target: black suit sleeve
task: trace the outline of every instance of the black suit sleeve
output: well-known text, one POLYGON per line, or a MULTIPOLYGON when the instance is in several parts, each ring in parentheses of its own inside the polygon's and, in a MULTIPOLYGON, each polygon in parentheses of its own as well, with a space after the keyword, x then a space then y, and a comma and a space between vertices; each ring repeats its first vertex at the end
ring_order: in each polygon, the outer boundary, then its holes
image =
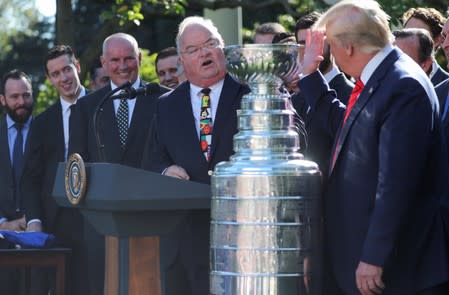
POLYGON ((88 144, 87 140, 88 130, 87 131, 88 126, 87 101, 84 99, 80 99, 77 104, 72 106, 71 111, 69 122, 69 139, 68 156, 74 153, 80 154, 84 161, 88 162, 88 144))
POLYGON ((163 143, 162 137, 163 135, 160 126, 158 122, 157 110, 153 117, 152 122, 150 129, 149 135, 145 144, 142 164, 142 168, 146 170, 152 171, 157 173, 161 173, 168 167, 173 164, 172 160, 169 156, 163 143))
POLYGON ((30 130, 27 141, 29 146, 29 156, 24 167, 22 179, 23 206, 27 222, 33 219, 42 219, 41 200, 42 185, 44 181, 44 172, 46 163, 44 163, 41 137, 40 130, 38 123, 34 122, 30 130))
POLYGON ((299 86, 306 101, 311 107, 313 110, 317 110, 320 115, 319 119, 321 125, 331 136, 335 136, 340 127, 346 107, 341 101, 337 99, 337 93, 332 89, 330 89, 323 76, 318 71, 303 78, 299 82, 299 86))

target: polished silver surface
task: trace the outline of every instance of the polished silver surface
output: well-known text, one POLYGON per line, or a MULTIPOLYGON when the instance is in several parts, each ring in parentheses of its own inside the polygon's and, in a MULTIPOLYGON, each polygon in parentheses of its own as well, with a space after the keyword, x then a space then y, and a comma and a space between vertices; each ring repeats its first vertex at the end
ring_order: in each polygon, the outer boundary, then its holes
POLYGON ((226 47, 225 52, 229 72, 237 79, 250 85, 251 93, 243 97, 238 116, 239 131, 234 137, 234 154, 229 161, 218 164, 212 176, 211 229, 210 261, 211 269, 211 295, 290 295, 321 294, 320 269, 321 226, 320 195, 321 174, 316 164, 305 160, 299 152, 299 137, 293 110, 287 95, 278 92, 284 78, 297 74, 297 61, 301 47, 294 45, 247 45, 226 47))

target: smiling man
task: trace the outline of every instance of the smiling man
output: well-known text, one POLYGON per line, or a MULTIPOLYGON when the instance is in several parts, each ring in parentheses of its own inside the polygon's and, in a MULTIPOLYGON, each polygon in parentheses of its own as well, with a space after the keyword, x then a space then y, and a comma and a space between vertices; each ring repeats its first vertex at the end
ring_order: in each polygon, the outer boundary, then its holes
MULTIPOLYGON (((129 99, 109 99, 103 105, 103 111, 99 121, 99 135, 104 145, 102 157, 98 152, 93 124, 94 114, 98 104, 109 92, 125 83, 130 82, 133 88, 139 88, 148 84, 140 78, 140 69, 142 57, 136 40, 133 36, 123 33, 115 33, 106 38, 103 43, 101 60, 103 68, 110 79, 110 84, 86 96, 78 102, 71 118, 71 124, 77 127, 72 129, 70 134, 71 140, 69 150, 70 154, 75 152, 80 154, 86 162, 98 162, 117 163, 137 168, 141 166, 144 145, 147 138, 158 96, 170 89, 162 86, 153 93, 146 95, 138 95, 129 99)), ((104 268, 104 237, 98 234, 91 225, 86 225, 86 234, 88 238, 89 280, 91 294, 103 294, 104 268)))
MULTIPOLYGON (((224 43, 222 37, 212 22, 201 17, 186 17, 180 25, 176 40, 177 48, 187 81, 182 83, 175 90, 160 97, 156 114, 155 136, 152 141, 148 153, 149 161, 144 161, 144 167, 169 176, 210 184, 210 173, 218 162, 227 161, 233 152, 233 136, 237 131, 237 120, 236 111, 240 106, 242 96, 249 92, 249 88, 235 81, 227 72, 223 49, 224 43)), ((199 210, 187 218, 179 232, 190 234, 177 235, 173 234, 173 241, 162 240, 162 244, 177 245, 176 263, 181 263, 180 268, 187 270, 188 274, 181 276, 176 285, 180 293, 171 294, 209 294, 208 281, 209 226, 210 214, 208 210, 199 210), (187 284, 183 291, 182 282, 187 284)))
MULTIPOLYGON (((58 162, 64 162, 67 155, 69 136, 69 120, 71 113, 71 106, 76 103, 78 98, 85 95, 85 89, 80 83, 78 75, 80 71, 80 65, 71 47, 66 45, 58 45, 48 51, 44 63, 44 68, 48 79, 58 92, 60 98, 46 110, 34 119, 30 132, 29 144, 30 152, 30 159, 24 171, 24 195, 28 203, 26 207, 26 216, 30 229, 39 230, 41 220, 44 231, 52 233, 56 236, 56 246, 72 248, 72 253, 69 264, 71 279, 68 284, 72 294, 88 294, 84 283, 87 279, 87 272, 83 241, 83 225, 84 221, 78 209, 59 207, 52 197, 52 193, 58 162)), ((50 284, 51 279, 46 282, 50 284)))

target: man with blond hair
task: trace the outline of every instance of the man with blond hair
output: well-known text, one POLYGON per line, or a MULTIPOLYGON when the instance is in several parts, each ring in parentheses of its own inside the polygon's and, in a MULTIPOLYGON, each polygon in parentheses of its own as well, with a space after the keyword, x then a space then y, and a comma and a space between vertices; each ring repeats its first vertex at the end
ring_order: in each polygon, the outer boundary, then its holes
POLYGON ((330 8, 317 22, 314 30, 308 34, 303 63, 303 76, 299 83, 299 87, 312 108, 316 108, 328 130, 336 134, 324 195, 325 243, 332 274, 339 290, 324 294, 368 295, 379 294, 405 294, 424 295, 449 294, 449 247, 445 234, 440 202, 446 197, 447 169, 438 116, 438 102, 432 85, 420 67, 392 45, 393 38, 389 28, 389 18, 376 1, 343 0, 330 8), (340 105, 318 70, 325 38, 329 44, 331 52, 340 68, 357 80, 346 109, 340 105))

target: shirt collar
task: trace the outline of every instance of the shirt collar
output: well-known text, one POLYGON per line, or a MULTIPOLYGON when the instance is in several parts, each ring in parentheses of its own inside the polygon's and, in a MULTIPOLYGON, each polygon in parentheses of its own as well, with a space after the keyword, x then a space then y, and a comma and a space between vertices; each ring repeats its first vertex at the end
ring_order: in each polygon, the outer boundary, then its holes
POLYGON ((392 44, 388 44, 380 50, 368 63, 364 68, 361 74, 360 78, 364 85, 366 85, 368 81, 374 72, 383 61, 394 48, 392 44))
MULTIPOLYGON (((62 109, 63 114, 64 113, 69 109, 72 104, 73 103, 68 102, 61 97, 60 98, 61 105, 62 109)), ((82 86, 81 85, 81 90, 78 96, 76 101, 75 102, 80 98, 86 95, 86 91, 84 87, 82 86)))
POLYGON ((324 75, 325 80, 329 83, 331 80, 339 74, 340 74, 340 72, 338 68, 334 65, 333 65, 330 71, 325 74, 324 75))
MULTIPOLYGON (((141 83, 140 77, 138 77, 135 82, 131 85, 134 89, 136 89, 140 87, 141 83)), ((111 90, 114 90, 119 87, 119 86, 113 83, 111 79, 110 83, 111 87, 111 90)))
MULTIPOLYGON (((6 120, 8 129, 13 128, 16 123, 7 113, 6 118, 6 120)), ((32 114, 28 119, 23 125, 23 126, 25 129, 30 127, 31 122, 32 118, 32 114)))
POLYGON ((429 75, 429 78, 432 79, 436 72, 437 72, 439 67, 437 62, 433 57, 432 62, 432 69, 429 75))
MULTIPOLYGON (((208 87, 207 88, 211 89, 211 93, 220 93, 224 83, 224 78, 216 83, 208 87)), ((193 91, 193 93, 195 93, 200 97, 201 90, 205 88, 206 87, 201 87, 197 85, 190 83, 191 91, 193 91)), ((212 97, 212 94, 211 95, 212 97)))

